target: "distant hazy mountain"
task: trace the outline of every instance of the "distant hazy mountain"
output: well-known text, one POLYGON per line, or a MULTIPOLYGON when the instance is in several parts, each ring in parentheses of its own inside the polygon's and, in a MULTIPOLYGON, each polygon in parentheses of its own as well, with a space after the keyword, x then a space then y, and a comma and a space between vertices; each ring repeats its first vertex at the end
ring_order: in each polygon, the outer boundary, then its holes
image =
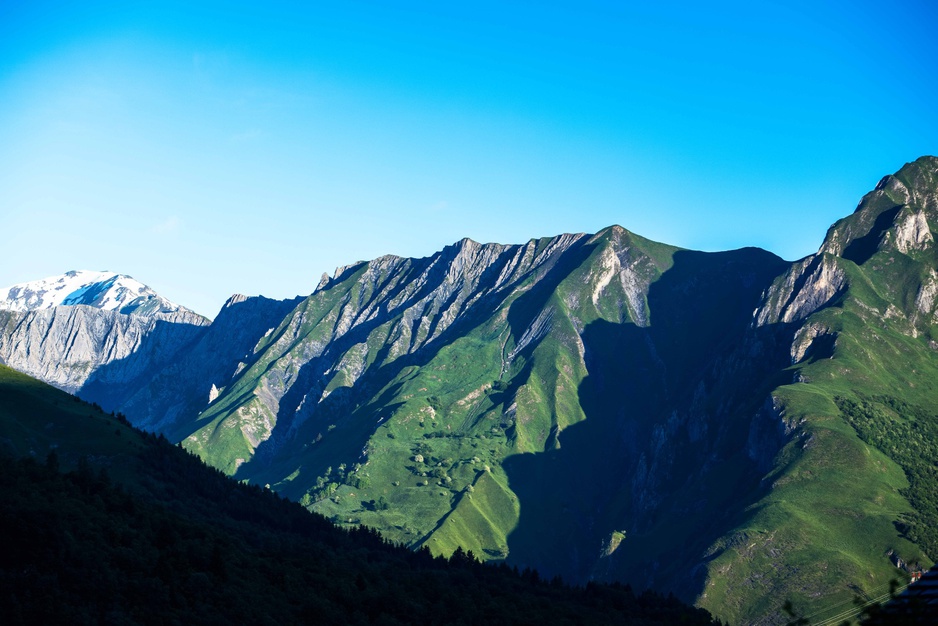
POLYGON ((112 310, 127 314, 146 315, 156 313, 171 313, 188 310, 158 295, 150 288, 128 276, 114 273, 77 270, 64 274, 0 289, 0 309, 22 312, 45 309, 66 305, 86 305, 105 310, 112 310))
POLYGON ((156 294, 152 289, 127 276, 106 272, 71 271, 63 275, 16 285, 0 290, 0 362, 73 393, 84 389, 83 398, 114 408, 120 404, 128 390, 137 386, 175 359, 179 352, 204 332, 209 320, 156 294), (107 387, 106 392, 96 393, 95 388, 107 387))
MULTIPOLYGON (((512 246, 462 241, 422 260, 387 256, 341 268, 297 301, 231 300, 208 328, 199 326, 160 368, 146 360, 169 353, 160 341, 138 349, 120 362, 89 366, 101 379, 80 389, 122 410, 136 423, 160 430, 229 474, 271 487, 340 523, 373 525, 395 541, 448 554, 458 547, 572 581, 617 580, 678 594, 733 622, 778 623, 786 599, 817 622, 831 606, 865 592, 873 596, 907 569, 931 564, 938 551, 938 337, 938 158, 924 157, 882 180, 851 215, 832 226, 819 253, 791 263, 756 248, 705 254, 653 242, 615 226, 594 235, 568 234, 512 246)), ((23 352, 13 324, 0 332, 3 359, 23 352)), ((51 359, 35 355, 35 370, 51 359)))

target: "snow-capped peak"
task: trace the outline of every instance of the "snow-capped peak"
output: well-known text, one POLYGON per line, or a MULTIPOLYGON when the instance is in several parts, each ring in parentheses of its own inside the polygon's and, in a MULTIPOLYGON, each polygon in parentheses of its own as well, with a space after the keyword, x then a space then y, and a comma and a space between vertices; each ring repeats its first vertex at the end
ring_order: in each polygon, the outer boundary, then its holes
POLYGON ((45 278, 0 289, 0 309, 19 311, 25 311, 71 305, 87 305, 106 310, 114 310, 127 314, 132 313, 145 315, 160 312, 173 312, 186 309, 160 296, 145 285, 128 276, 109 272, 79 270, 70 271, 63 275, 45 278))

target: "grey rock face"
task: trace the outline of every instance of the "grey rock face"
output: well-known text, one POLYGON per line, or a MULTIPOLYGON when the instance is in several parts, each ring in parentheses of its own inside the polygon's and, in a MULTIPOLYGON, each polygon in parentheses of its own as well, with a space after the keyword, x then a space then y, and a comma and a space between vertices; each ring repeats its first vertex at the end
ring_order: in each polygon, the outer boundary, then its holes
POLYGON ((71 271, 65 274, 13 286, 0 291, 0 361, 14 368, 111 410, 119 407, 132 389, 169 363, 203 332, 209 320, 164 298, 145 285, 128 276, 109 272, 71 271))
POLYGON ((121 411, 130 417, 136 425, 149 430, 168 433, 173 439, 185 437, 187 424, 218 397, 229 383, 254 357, 253 350, 259 341, 273 332, 283 319, 302 299, 278 301, 265 298, 235 295, 228 300, 210 326, 184 351, 179 353, 121 404, 121 411), (182 424, 176 421, 185 418, 182 424))
POLYGON ((148 315, 128 315, 84 305, 76 305, 29 311, 23 313, 0 311, 0 361, 9 366, 112 410, 118 407, 128 388, 164 366, 204 331, 207 320, 186 310, 148 315))
POLYGON ((61 306, 25 312, 0 311, 0 362, 111 410, 123 412, 138 426, 172 435, 178 416, 185 416, 187 424, 218 395, 225 385, 251 361, 254 347, 266 334, 270 334, 300 299, 280 301, 237 295, 228 300, 214 323, 185 309, 169 313, 129 314, 82 305, 61 306))
POLYGON ((774 283, 764 296, 764 303, 754 314, 754 323, 758 326, 781 323, 787 324, 801 321, 816 311, 830 303, 846 286, 846 274, 840 266, 836 257, 821 254, 808 257, 794 264, 786 274, 774 283))
POLYGON ((879 249, 893 249, 906 254, 916 250, 923 250, 933 245, 932 231, 938 230, 938 184, 938 157, 924 157, 905 166, 894 175, 884 177, 874 190, 864 196, 853 214, 836 222, 829 231, 819 252, 842 257, 862 264, 879 249))

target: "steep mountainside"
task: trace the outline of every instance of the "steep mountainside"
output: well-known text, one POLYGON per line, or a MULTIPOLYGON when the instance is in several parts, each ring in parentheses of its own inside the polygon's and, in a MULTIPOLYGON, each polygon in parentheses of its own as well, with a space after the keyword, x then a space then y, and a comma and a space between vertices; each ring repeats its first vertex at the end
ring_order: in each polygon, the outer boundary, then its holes
POLYGON ((861 438, 838 407, 861 396, 891 396, 930 412, 938 376, 931 336, 935 302, 933 246, 935 159, 923 159, 882 182, 850 217, 834 226, 819 254, 791 264, 756 249, 706 255, 655 244, 616 227, 593 236, 567 235, 516 246, 482 245, 466 240, 427 259, 383 258, 338 270, 257 345, 253 361, 193 423, 184 445, 233 475, 271 486, 340 522, 373 524, 394 540, 447 553, 459 546, 573 580, 617 579, 677 592, 732 620, 773 622, 785 598, 812 612, 881 586, 898 574, 895 561, 930 563, 922 549, 935 550, 914 527, 935 519, 914 512, 903 466, 861 438))
MULTIPOLYGON (((755 250, 710 254, 681 251, 644 240, 616 227, 592 237, 581 235, 532 242, 524 246, 483 246, 467 240, 424 260, 386 258, 344 270, 305 301, 259 346, 257 360, 199 417, 185 445, 237 477, 267 484, 339 520, 378 525, 396 540, 449 552, 458 546, 581 581, 608 569, 602 556, 619 531, 640 532, 652 527, 664 494, 689 482, 706 492, 708 480, 722 482, 728 469, 719 464, 744 449, 751 419, 765 398, 727 392, 723 403, 747 416, 743 425, 708 422, 702 406, 706 385, 724 386, 740 377, 759 385, 771 364, 787 365, 787 351, 773 350, 773 337, 755 330, 744 349, 737 346, 763 291, 787 265, 770 254, 755 250), (712 477, 705 467, 708 462, 721 469, 712 477)), ((734 491, 728 490, 705 511, 718 512, 734 491)))
MULTIPOLYGON (((707 607, 740 605, 734 613, 722 608, 720 613, 748 619, 767 610, 781 595, 790 595, 807 610, 816 611, 839 596, 837 590, 851 584, 873 595, 886 589, 889 578, 904 575, 893 566, 929 565, 938 553, 938 535, 932 530, 938 520, 938 479, 934 462, 938 455, 938 356, 935 279, 938 262, 933 239, 938 223, 938 159, 926 156, 885 178, 860 203, 853 214, 832 226, 818 254, 798 262, 772 284, 753 318, 753 327, 788 329, 791 365, 781 372, 791 378, 771 390, 764 414, 785 426, 785 445, 769 464, 760 467, 760 486, 752 505, 740 513, 735 529, 713 544, 705 555, 706 581, 699 603, 707 607), (748 610, 741 602, 740 588, 759 598, 748 610)), ((831 616, 822 612, 814 620, 831 616)))
POLYGON ((207 407, 221 392, 231 379, 239 374, 253 358, 253 351, 259 340, 268 335, 284 316, 297 305, 300 299, 279 301, 265 298, 236 295, 228 300, 210 326, 182 353, 145 383, 136 387, 132 395, 119 405, 122 411, 134 416, 135 424, 152 431, 163 432, 175 441, 182 440, 193 417, 207 407))
POLYGON ((705 254, 651 242, 616 226, 591 235, 564 235, 511 246, 462 241, 426 259, 385 257, 339 269, 304 300, 230 302, 215 321, 161 368, 115 394, 115 402, 134 422, 161 430, 228 474, 273 488, 340 523, 373 525, 393 540, 447 554, 461 547, 492 560, 527 566, 573 581, 619 580, 679 594, 734 622, 779 623, 785 599, 816 621, 835 614, 833 607, 860 594, 875 595, 909 564, 928 565, 938 552, 938 478, 933 460, 938 457, 938 259, 933 238, 938 226, 938 158, 924 157, 882 180, 851 215, 832 226, 819 253, 790 264, 758 248, 705 254))

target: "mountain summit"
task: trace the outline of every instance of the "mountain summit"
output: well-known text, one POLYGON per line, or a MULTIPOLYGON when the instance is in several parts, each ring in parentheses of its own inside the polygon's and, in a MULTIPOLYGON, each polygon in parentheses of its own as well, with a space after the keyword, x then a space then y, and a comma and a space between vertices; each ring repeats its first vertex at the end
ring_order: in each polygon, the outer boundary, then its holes
POLYGON ((104 310, 113 310, 124 314, 151 315, 155 313, 172 313, 188 310, 161 296, 149 287, 127 275, 104 271, 74 270, 61 275, 14 285, 0 290, 0 309, 21 312, 48 309, 58 306, 87 305, 104 310))

